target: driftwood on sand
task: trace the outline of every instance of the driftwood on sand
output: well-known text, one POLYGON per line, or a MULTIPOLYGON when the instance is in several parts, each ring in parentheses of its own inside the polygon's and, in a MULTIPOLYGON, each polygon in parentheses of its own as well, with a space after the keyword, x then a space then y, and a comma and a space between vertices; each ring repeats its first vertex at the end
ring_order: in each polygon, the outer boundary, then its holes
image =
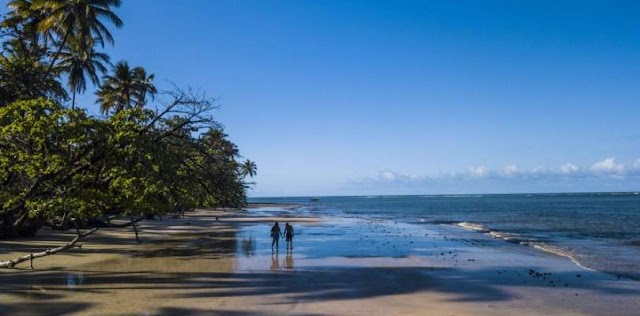
MULTIPOLYGON (((76 221, 74 221, 76 232, 76 236, 69 242, 61 246, 54 248, 50 248, 44 251, 35 253, 30 253, 12 260, 4 261, 0 261, 0 268, 14 268, 16 265, 26 261, 30 261, 30 266, 33 270, 33 259, 39 258, 51 255, 74 247, 79 240, 96 232, 100 228, 96 227, 85 232, 81 232, 76 221)), ((133 226, 136 237, 136 241, 140 242, 136 225, 142 218, 133 218, 130 222, 123 224, 114 224, 110 223, 105 227, 120 228, 129 226, 133 226)))
POLYGON ((17 258, 12 260, 4 261, 0 261, 0 268, 14 268, 18 264, 27 261, 31 261, 31 267, 33 270, 33 259, 43 257, 54 254, 67 249, 74 247, 78 241, 82 238, 87 236, 93 233, 98 230, 98 228, 94 228, 86 232, 78 234, 74 237, 74 239, 62 246, 55 248, 46 250, 42 252, 35 253, 31 253, 17 258))

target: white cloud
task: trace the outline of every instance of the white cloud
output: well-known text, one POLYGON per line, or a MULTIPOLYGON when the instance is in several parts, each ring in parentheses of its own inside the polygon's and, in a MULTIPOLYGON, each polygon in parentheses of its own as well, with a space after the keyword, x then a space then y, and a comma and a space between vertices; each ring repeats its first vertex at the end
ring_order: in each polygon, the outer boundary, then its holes
POLYGON ((395 172, 389 171, 385 171, 380 174, 380 175, 382 179, 392 181, 397 179, 398 177, 398 176, 395 172))
POLYGON ((472 167, 468 169, 468 175, 475 178, 480 178, 484 177, 488 175, 488 170, 486 167, 482 166, 477 166, 479 167, 472 167))
POLYGON ((498 173, 503 176, 512 176, 518 172, 518 170, 517 166, 513 165, 508 165, 498 172, 498 173))
POLYGON ((621 163, 617 163, 614 157, 609 157, 592 165, 591 170, 597 173, 604 173, 623 174, 625 170, 625 165, 621 163))
POLYGON ((463 171, 455 171, 441 172, 440 174, 432 176, 409 174, 405 174, 389 170, 380 171, 377 176, 368 179, 378 182, 413 183, 434 183, 439 181, 454 182, 489 180, 503 180, 514 181, 518 179, 522 181, 543 181, 550 183, 557 181, 567 181, 571 178, 580 179, 592 178, 591 179, 605 178, 612 179, 621 179, 627 177, 640 178, 640 158, 629 165, 633 167, 626 167, 624 163, 618 162, 613 157, 609 157, 590 166, 580 166, 570 162, 561 165, 556 169, 547 169, 538 167, 529 169, 521 169, 514 165, 508 165, 499 169, 490 169, 482 165, 469 168, 463 171))
POLYGON ((580 168, 576 165, 570 162, 560 166, 560 173, 563 174, 571 174, 577 172, 579 169, 580 168))
POLYGON ((375 180, 385 182, 408 182, 412 181, 414 182, 419 181, 423 181, 428 179, 428 177, 423 177, 416 175, 408 175, 389 170, 385 170, 378 173, 377 177, 375 177, 375 180))

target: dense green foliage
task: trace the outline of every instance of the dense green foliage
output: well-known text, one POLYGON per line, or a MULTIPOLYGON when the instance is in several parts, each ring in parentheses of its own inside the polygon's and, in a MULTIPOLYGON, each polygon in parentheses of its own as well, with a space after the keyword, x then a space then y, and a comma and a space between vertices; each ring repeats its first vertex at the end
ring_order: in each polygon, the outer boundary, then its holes
POLYGON ((10 11, 0 25, 2 48, 0 56, 0 237, 34 235, 43 224, 64 230, 70 217, 83 225, 95 225, 111 215, 138 217, 181 212, 198 207, 239 207, 245 203, 246 177, 253 177, 257 169, 255 163, 248 160, 241 162, 238 150, 210 114, 217 107, 214 101, 189 90, 175 89, 159 93, 153 82, 154 77, 141 67, 130 67, 124 60, 113 67, 113 74, 106 74, 110 57, 98 50, 102 45, 114 41, 105 23, 120 27, 123 23, 111 9, 120 5, 120 0, 15 0, 8 3, 10 11), (75 95, 86 91, 89 82, 98 87, 95 95, 105 117, 93 117, 82 107, 75 107, 75 95))

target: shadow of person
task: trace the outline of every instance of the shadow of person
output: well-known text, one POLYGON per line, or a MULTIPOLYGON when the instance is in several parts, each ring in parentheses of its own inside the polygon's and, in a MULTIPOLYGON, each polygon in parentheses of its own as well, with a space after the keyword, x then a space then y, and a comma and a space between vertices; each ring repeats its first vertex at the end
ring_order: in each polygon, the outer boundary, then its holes
POLYGON ((287 269, 294 269, 294 261, 292 253, 292 251, 288 251, 286 256, 284 260, 284 268, 287 269))
POLYGON ((276 253, 272 253, 271 259, 272 259, 271 265, 270 269, 273 270, 280 270, 279 260, 277 251, 276 253))

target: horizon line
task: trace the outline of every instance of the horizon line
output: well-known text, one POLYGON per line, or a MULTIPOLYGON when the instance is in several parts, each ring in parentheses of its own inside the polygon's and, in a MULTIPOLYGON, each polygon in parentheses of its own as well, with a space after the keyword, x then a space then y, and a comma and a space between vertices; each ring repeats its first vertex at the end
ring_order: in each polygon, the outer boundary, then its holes
POLYGON ((370 196, 375 197, 394 196, 398 197, 405 196, 457 196, 480 195, 562 195, 573 194, 577 195, 596 194, 609 194, 640 195, 640 190, 636 191, 586 191, 552 192, 539 192, 535 193, 533 192, 511 193, 451 193, 429 194, 374 194, 352 195, 302 195, 280 196, 256 196, 248 197, 248 199, 269 198, 306 198, 339 197, 366 197, 370 196))

